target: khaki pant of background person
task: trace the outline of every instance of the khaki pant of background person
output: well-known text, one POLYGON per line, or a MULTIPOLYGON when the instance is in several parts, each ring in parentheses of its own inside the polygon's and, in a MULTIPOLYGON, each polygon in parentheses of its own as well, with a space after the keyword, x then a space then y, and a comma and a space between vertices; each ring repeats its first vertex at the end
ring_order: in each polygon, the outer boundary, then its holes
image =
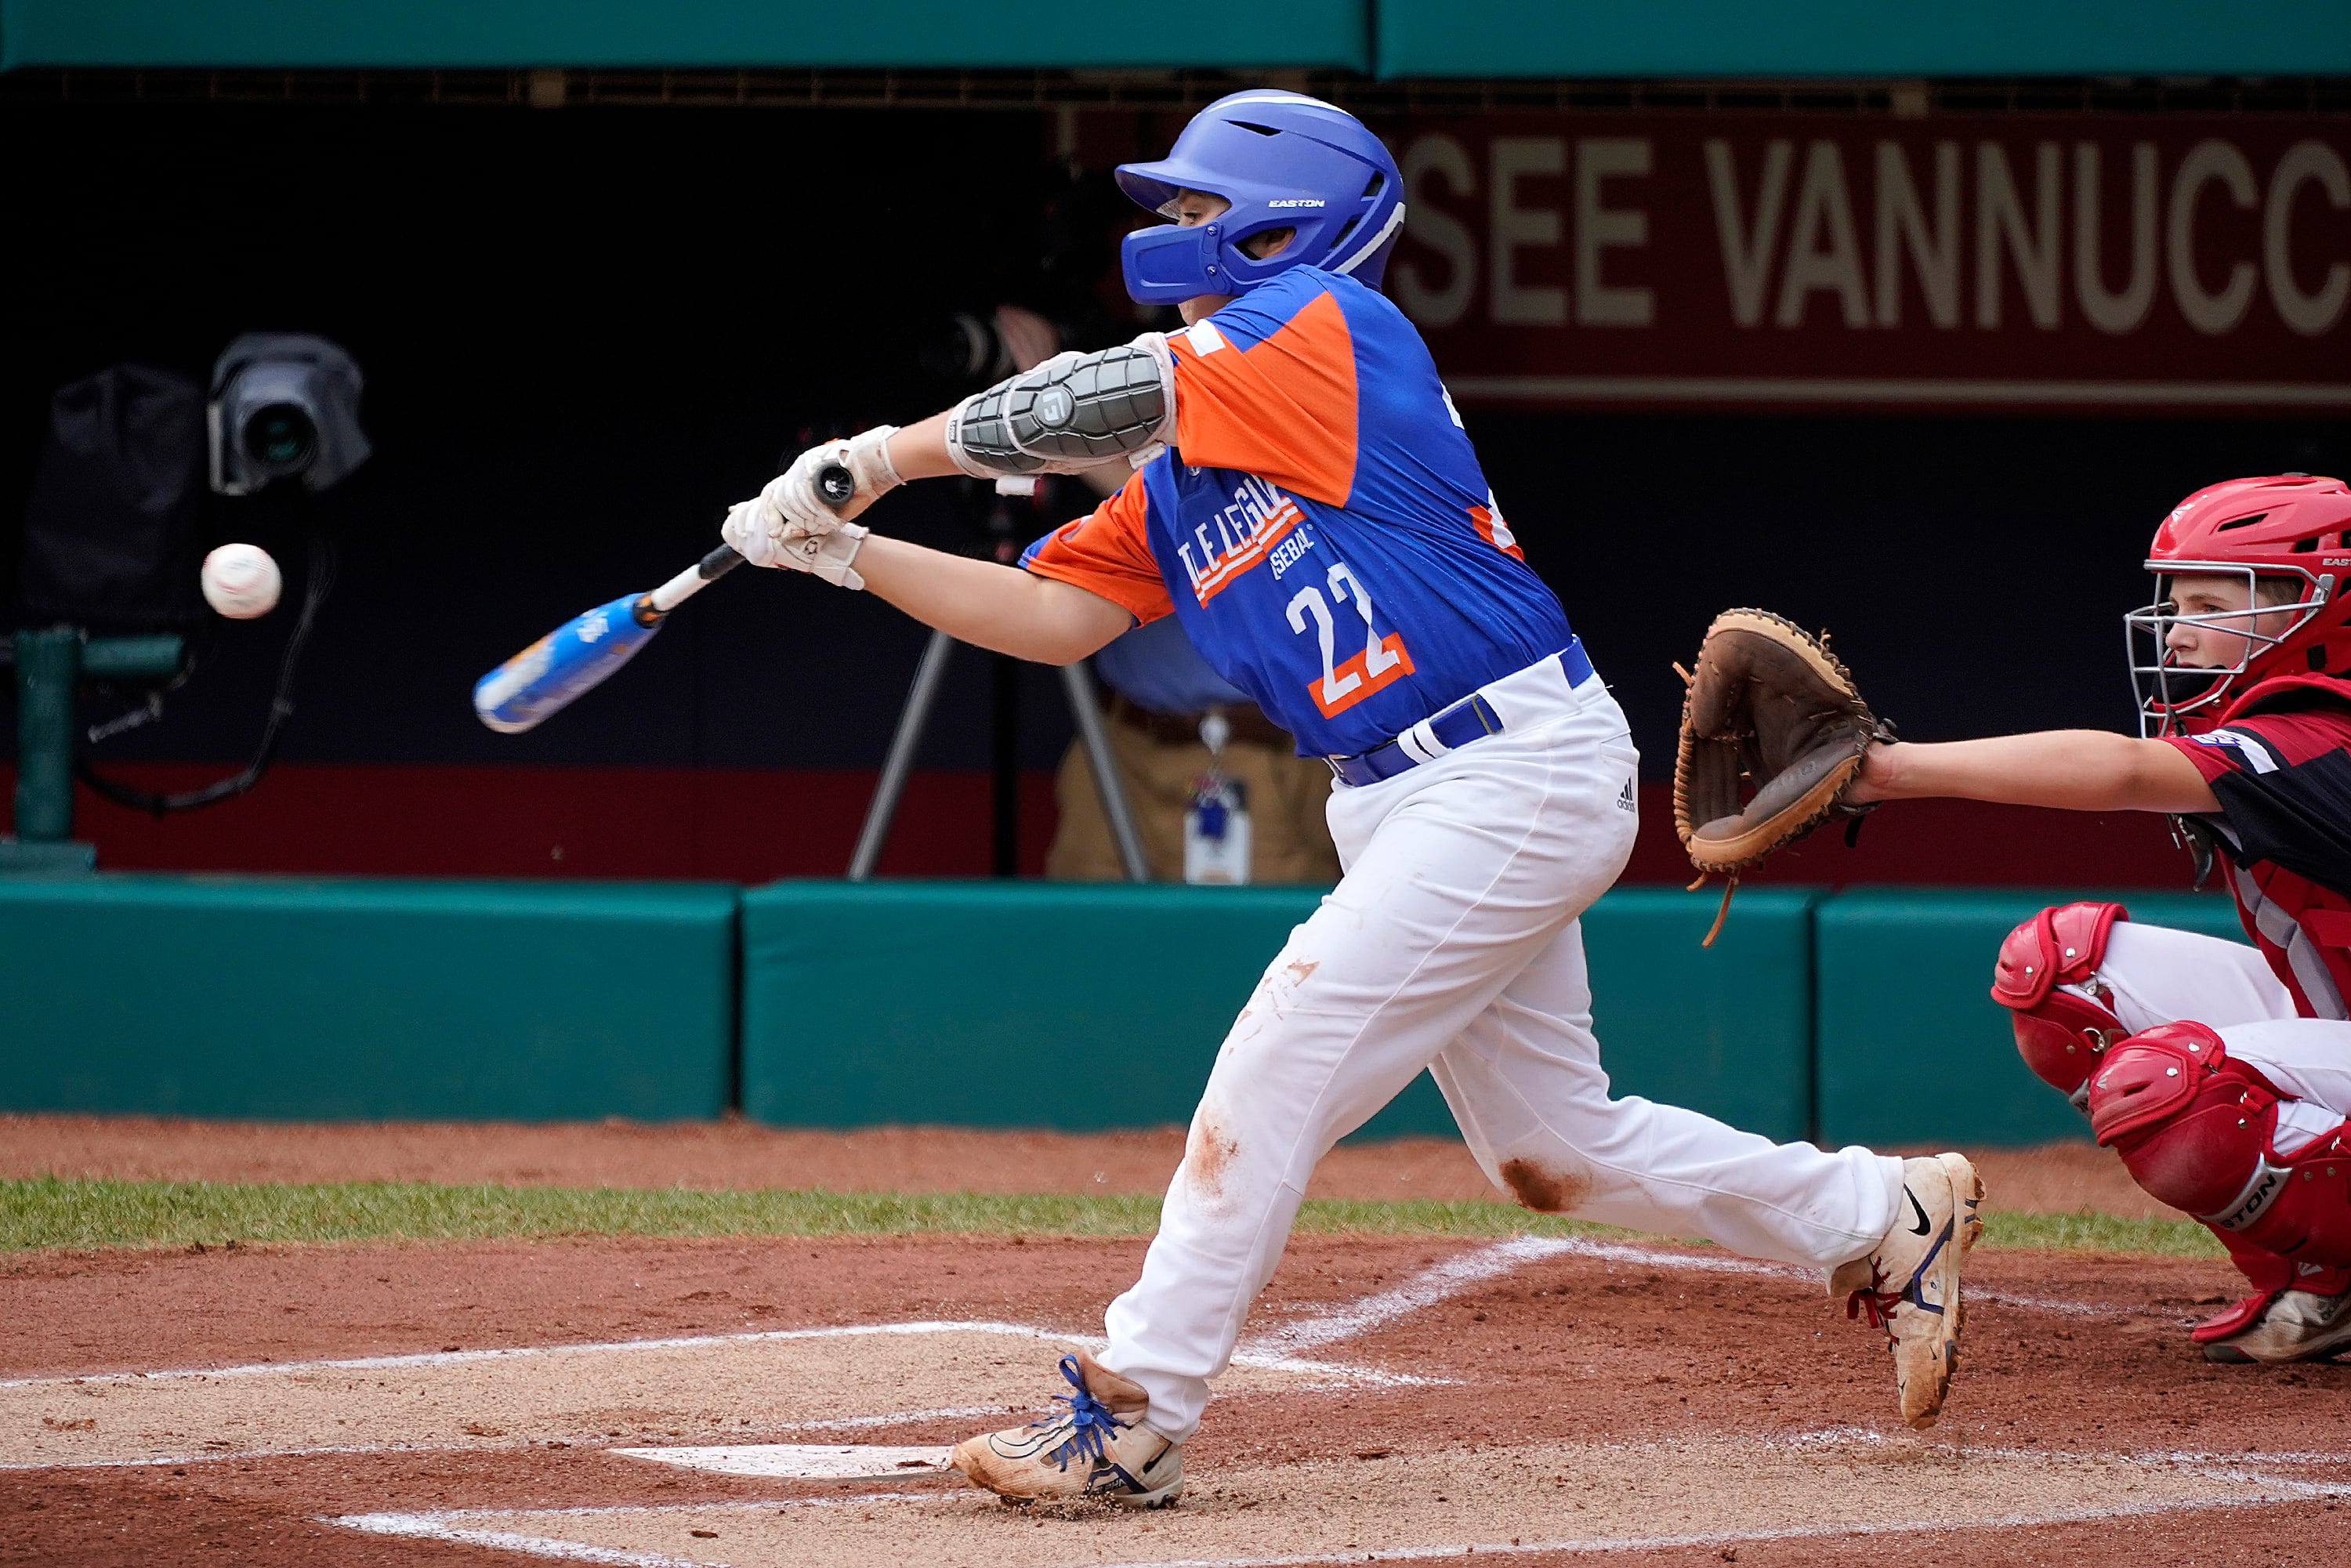
MULTIPOLYGON (((1251 877, 1255 883, 1335 883, 1339 862, 1324 815, 1333 781, 1326 763, 1295 756, 1287 741, 1278 746, 1236 738, 1225 747, 1224 768, 1244 787, 1252 829, 1251 877)), ((1104 727, 1120 768, 1153 881, 1182 882, 1184 820, 1193 781, 1210 764, 1207 747, 1196 741, 1180 745, 1159 737, 1118 716, 1115 703, 1104 727)), ((1082 747, 1072 743, 1056 778, 1061 822, 1046 859, 1046 874, 1054 880, 1123 881, 1123 873, 1082 747)))

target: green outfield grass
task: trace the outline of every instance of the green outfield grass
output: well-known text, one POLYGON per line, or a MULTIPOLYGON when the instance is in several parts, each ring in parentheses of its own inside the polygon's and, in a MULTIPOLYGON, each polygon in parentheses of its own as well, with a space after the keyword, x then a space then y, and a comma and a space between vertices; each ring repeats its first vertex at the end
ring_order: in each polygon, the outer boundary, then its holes
MULTIPOLYGON (((1155 1195, 1092 1196, 835 1193, 820 1190, 710 1191, 365 1183, 300 1185, 149 1182, 47 1177, 0 1181, 0 1251, 50 1248, 182 1248, 230 1243, 453 1239, 598 1234, 643 1236, 1000 1234, 1134 1237, 1154 1229, 1160 1202, 1155 1195)), ((1538 1215, 1494 1202, 1309 1200, 1297 1226, 1301 1232, 1486 1237, 1628 1234, 1605 1226, 1538 1215)), ((1994 1213, 1987 1221, 1987 1245, 2200 1257, 2222 1255, 2208 1232, 2185 1221, 2134 1220, 2088 1213, 2061 1216, 1994 1213)))

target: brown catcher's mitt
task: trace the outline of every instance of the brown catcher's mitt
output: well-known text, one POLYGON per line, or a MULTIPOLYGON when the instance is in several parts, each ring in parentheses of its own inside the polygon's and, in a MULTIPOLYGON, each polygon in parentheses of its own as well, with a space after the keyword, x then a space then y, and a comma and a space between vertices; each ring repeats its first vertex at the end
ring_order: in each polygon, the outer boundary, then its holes
POLYGON ((1752 609, 1731 609, 1711 623, 1687 682, 1676 768, 1674 800, 1677 831, 1693 862, 1701 872, 1735 876, 1834 816, 1857 817, 1872 808, 1840 803, 1872 742, 1893 737, 1864 701, 1847 670, 1820 641, 1782 617, 1752 609), (1753 790, 1742 804, 1742 779, 1753 790))

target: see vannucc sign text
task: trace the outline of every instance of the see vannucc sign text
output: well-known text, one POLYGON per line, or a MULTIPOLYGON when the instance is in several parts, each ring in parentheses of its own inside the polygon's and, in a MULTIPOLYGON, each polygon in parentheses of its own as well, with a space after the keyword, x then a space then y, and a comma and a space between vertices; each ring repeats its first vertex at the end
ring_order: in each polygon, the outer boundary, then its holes
POLYGON ((1963 117, 1915 120, 1698 114, 1686 117, 1528 117, 1415 122, 1393 138, 1408 188, 1409 216, 1388 289, 1427 336, 1454 393, 1464 400, 1627 405, 2053 407, 2329 414, 2351 411, 2351 125, 2327 117, 1963 117))

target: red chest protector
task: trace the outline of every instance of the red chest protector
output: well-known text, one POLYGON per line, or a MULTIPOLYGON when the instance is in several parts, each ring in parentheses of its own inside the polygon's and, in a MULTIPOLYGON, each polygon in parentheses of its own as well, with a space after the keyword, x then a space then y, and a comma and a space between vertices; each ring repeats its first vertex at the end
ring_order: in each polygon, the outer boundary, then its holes
MULTIPOLYGON (((2351 1013, 2351 894, 2318 884, 2265 860, 2243 865, 2229 862, 2229 883, 2244 928, 2292 995, 2302 1016, 2344 1019, 2351 1013)), ((2236 718, 2278 709, 2314 693, 2351 708, 2351 680, 2316 674, 2283 676, 2260 683, 2228 706, 2210 727, 2224 727, 2236 718)))

